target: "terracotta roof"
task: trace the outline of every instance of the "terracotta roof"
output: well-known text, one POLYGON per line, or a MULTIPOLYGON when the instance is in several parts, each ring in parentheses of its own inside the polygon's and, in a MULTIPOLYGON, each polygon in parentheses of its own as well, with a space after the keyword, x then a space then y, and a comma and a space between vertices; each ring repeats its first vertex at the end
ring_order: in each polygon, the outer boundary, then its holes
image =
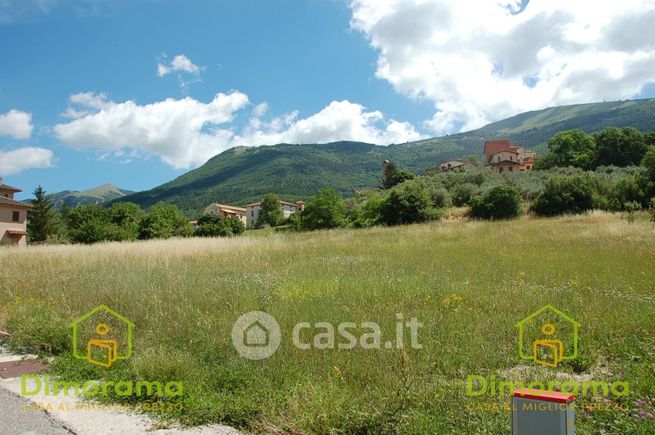
POLYGON ((10 229, 5 231, 7 232, 6 233, 13 235, 27 235, 26 231, 22 230, 18 230, 10 229))
POLYGON ((217 203, 213 203, 206 207, 205 209, 210 207, 213 206, 217 206, 222 209, 227 209, 245 212, 246 210, 245 208, 229 205, 217 203))
POLYGON ((13 207, 32 208, 32 205, 22 202, 7 198, 0 196, 0 206, 4 205, 13 207))
POLYGON ((485 141, 484 150, 484 155, 489 155, 494 154, 502 150, 507 148, 511 148, 511 144, 510 144, 509 140, 489 140, 485 141))
POLYGON ((0 182, 0 190, 5 190, 15 192, 22 192, 22 190, 12 186, 4 184, 0 182))
MULTIPOLYGON (((299 203, 305 204, 304 203, 303 201, 299 201, 298 203, 291 202, 283 200, 279 200, 280 204, 283 204, 293 206, 299 206, 299 203)), ((261 201, 259 202, 257 202, 245 205, 244 207, 252 207, 259 206, 261 205, 261 201)))

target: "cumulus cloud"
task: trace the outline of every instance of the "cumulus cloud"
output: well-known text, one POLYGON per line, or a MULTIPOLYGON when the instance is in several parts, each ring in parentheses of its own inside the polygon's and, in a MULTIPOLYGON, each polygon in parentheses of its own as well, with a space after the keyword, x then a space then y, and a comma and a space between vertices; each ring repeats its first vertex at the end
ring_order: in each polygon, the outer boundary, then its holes
POLYGON ((53 166, 54 160, 54 156, 52 151, 48 149, 33 147, 23 147, 8 151, 0 151, 0 175, 10 175, 18 173, 28 169, 39 168, 45 168, 53 166))
POLYGON ((249 124, 241 136, 236 136, 233 140, 234 145, 259 144, 294 143, 324 143, 342 140, 351 140, 385 145, 393 143, 400 143, 419 139, 422 137, 411 124, 392 120, 385 120, 384 115, 378 111, 367 112, 364 106, 344 100, 332 102, 318 113, 303 119, 298 119, 298 113, 294 112, 274 119, 268 122, 263 122, 256 116, 251 119, 249 124))
POLYGON ((425 125, 436 133, 448 133, 459 130, 468 130, 520 112, 561 104, 630 98, 639 94, 645 85, 655 81, 655 3, 651 0, 628 0, 617 2, 554 0, 531 0, 523 6, 521 0, 474 0, 463 2, 453 2, 446 0, 351 0, 352 17, 351 26, 364 34, 379 53, 376 75, 392 84, 396 91, 411 98, 433 100, 436 112, 425 125))
POLYGON ((68 122, 55 125, 54 131, 58 138, 68 144, 81 149, 95 149, 103 152, 103 156, 122 156, 125 150, 130 150, 130 156, 157 155, 166 163, 176 168, 186 168, 200 165, 213 156, 229 148, 240 145, 271 145, 279 143, 322 143, 341 140, 351 140, 381 144, 400 143, 422 138, 411 124, 385 118, 380 111, 367 111, 364 106, 344 100, 332 102, 321 111, 306 118, 299 119, 297 111, 267 120, 263 119, 269 107, 265 102, 250 109, 250 118, 240 132, 236 132, 235 121, 240 111, 251 105, 248 96, 236 90, 228 94, 219 93, 208 104, 189 97, 181 99, 169 99, 141 106, 133 101, 113 102, 103 94, 81 93, 70 97, 71 106, 64 115, 73 118, 68 122))
POLYGON ((173 72, 185 72, 191 74, 197 75, 201 72, 201 68, 193 63, 188 57, 182 54, 183 55, 176 55, 168 65, 160 63, 159 62, 157 70, 158 76, 162 77, 167 75, 173 72))
POLYGON ((0 135, 10 136, 16 139, 29 139, 33 128, 31 121, 32 116, 28 113, 20 111, 14 109, 4 114, 0 114, 0 135))

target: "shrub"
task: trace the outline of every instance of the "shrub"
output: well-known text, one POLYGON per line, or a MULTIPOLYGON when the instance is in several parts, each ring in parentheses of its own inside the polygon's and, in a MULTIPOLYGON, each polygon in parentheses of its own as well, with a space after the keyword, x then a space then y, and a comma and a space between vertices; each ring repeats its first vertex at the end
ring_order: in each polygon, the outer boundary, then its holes
POLYGON ((439 188, 434 188, 430 190, 430 196, 433 207, 438 208, 446 208, 452 206, 452 201, 451 196, 447 189, 441 187, 439 188))
POLYGON ((483 196, 475 196, 471 201, 471 216, 484 219, 511 219, 519 216, 522 214, 520 193, 515 187, 506 185, 500 185, 488 190, 483 196))
POLYGON ((552 216, 567 213, 580 213, 592 209, 594 198, 592 186, 587 176, 553 176, 547 182, 543 191, 532 204, 531 208, 536 214, 544 216, 552 216))
POLYGON ((436 212, 431 205, 431 199, 427 188, 423 182, 410 182, 398 186, 391 190, 381 207, 381 222, 388 225, 400 225, 421 222, 438 217, 436 212))
POLYGON ((193 231, 188 221, 175 205, 161 203, 152 207, 142 220, 139 229, 139 238, 143 239, 166 238, 177 236, 190 236, 193 231))
POLYGON ((309 230, 325 229, 336 228, 345 226, 347 222, 345 218, 346 210, 346 205, 342 195, 333 189, 325 188, 315 195, 309 198, 304 210, 301 213, 301 218, 300 225, 302 229, 309 230))
POLYGON ((649 209, 648 209, 650 216, 651 214, 651 219, 654 223, 655 221, 655 197, 652 197, 649 204, 649 209))
POLYGON ((628 218, 627 216, 628 221, 632 223, 633 222, 635 221, 635 213, 641 209, 641 205, 639 202, 635 201, 630 201, 623 204, 623 208, 628 214, 628 218))
POLYGON ((465 184, 458 185, 453 189, 452 196, 452 203, 454 206, 461 207, 465 206, 470 205, 471 199, 479 193, 479 187, 472 183, 463 183, 465 184))
POLYGON ((358 193, 354 199, 349 202, 349 209, 347 215, 348 220, 351 226, 355 228, 369 228, 379 224, 381 219, 381 210, 387 195, 376 193, 365 193, 367 194, 358 193))
POLYGON ((193 234, 200 237, 228 237, 241 235, 245 230, 245 226, 241 220, 236 218, 220 219, 219 217, 212 215, 203 215, 198 221, 197 226, 193 234))

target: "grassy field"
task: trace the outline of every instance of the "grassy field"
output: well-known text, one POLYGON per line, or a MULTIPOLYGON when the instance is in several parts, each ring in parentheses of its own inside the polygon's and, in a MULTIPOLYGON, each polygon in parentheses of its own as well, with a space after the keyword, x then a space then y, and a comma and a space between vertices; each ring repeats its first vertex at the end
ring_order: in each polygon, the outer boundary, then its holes
POLYGON ((189 424, 220 422, 255 432, 330 433, 509 433, 512 415, 500 407, 508 397, 470 398, 465 394, 468 374, 547 379, 591 378, 611 382, 619 380, 630 382, 630 397, 580 398, 578 403, 608 402, 622 410, 579 410, 576 415, 578 433, 655 433, 655 242, 655 224, 644 221, 629 223, 617 215, 594 213, 584 216, 488 223, 455 220, 414 226, 292 234, 265 234, 237 239, 194 239, 77 246, 53 246, 0 250, 0 325, 11 334, 10 345, 57 355, 51 372, 70 379, 142 379, 181 380, 186 384, 182 410, 162 415, 189 424), (393 335, 396 312, 423 322, 418 337, 423 349, 299 349, 291 344, 290 333, 296 322, 374 322, 393 335), (516 322, 545 304, 553 304, 581 323, 580 358, 557 369, 538 369, 518 357, 516 322), (113 308, 135 323, 133 357, 109 369, 98 368, 71 357, 67 325, 76 317, 102 303, 113 308), (282 329, 282 345, 271 358, 252 362, 239 356, 229 339, 233 322, 244 312, 262 310, 276 317, 282 329))

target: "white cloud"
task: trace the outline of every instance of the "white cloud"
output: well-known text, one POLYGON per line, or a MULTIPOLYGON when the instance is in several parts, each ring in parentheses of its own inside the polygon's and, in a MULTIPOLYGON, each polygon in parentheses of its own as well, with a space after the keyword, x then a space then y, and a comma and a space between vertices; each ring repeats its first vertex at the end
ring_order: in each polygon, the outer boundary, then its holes
POLYGON ((81 101, 80 93, 71 97, 71 103, 79 108, 73 109, 79 113, 90 112, 68 123, 55 125, 54 130, 59 139, 78 148, 92 148, 107 152, 127 148, 139 149, 160 156, 164 162, 176 168, 183 168, 204 163, 209 158, 227 148, 232 134, 229 129, 218 129, 217 126, 233 121, 236 112, 248 105, 248 97, 239 91, 228 94, 218 93, 211 102, 205 104, 189 97, 181 99, 169 99, 145 105, 139 105, 133 101, 117 103, 96 95, 88 100, 101 107, 95 107, 81 101))
POLYGON ((396 91, 411 98, 433 100, 437 112, 425 125, 437 133, 448 133, 458 130, 468 130, 517 113, 559 104, 629 98, 638 95, 645 85, 655 81, 655 5, 652 0, 626 0, 619 2, 552 0, 531 0, 521 12, 519 0, 478 0, 454 2, 446 0, 351 0, 353 28, 363 32, 379 53, 376 75, 392 84, 396 91))
POLYGON ((300 120, 296 112, 266 120, 262 119, 269 107, 265 102, 255 106, 251 111, 251 117, 245 128, 237 133, 233 122, 240 111, 250 105, 248 96, 236 91, 228 94, 218 93, 209 104, 188 97, 183 99, 171 99, 143 105, 130 101, 119 103, 109 100, 102 94, 83 93, 70 96, 71 108, 65 113, 73 118, 70 122, 59 124, 54 127, 55 134, 64 142, 81 149, 95 149, 103 152, 103 157, 122 156, 125 149, 129 149, 134 157, 157 155, 166 163, 176 168, 185 168, 202 164, 215 155, 231 147, 241 145, 271 145, 279 143, 321 143, 342 140, 360 141, 381 144, 398 143, 420 139, 420 135, 411 124, 385 118, 380 111, 368 111, 361 105, 347 101, 333 102, 316 114, 300 120))
POLYGON ((45 168, 53 166, 54 162, 54 156, 52 151, 48 149, 33 147, 23 147, 8 151, 0 151, 0 175, 10 175, 18 173, 28 169, 39 168, 45 168))
POLYGON ((335 100, 319 112, 305 119, 297 119, 297 112, 278 117, 269 122, 262 122, 257 116, 253 117, 241 136, 237 136, 233 140, 234 145, 291 143, 324 143, 342 140, 349 140, 380 144, 399 143, 416 140, 422 137, 411 124, 392 120, 385 120, 384 116, 380 111, 366 112, 362 105, 343 100, 339 102, 335 100))
POLYGON ((173 72, 184 72, 195 75, 199 75, 201 68, 193 63, 188 57, 182 54, 175 56, 171 62, 167 65, 160 63, 159 62, 157 70, 158 76, 162 77, 169 74, 173 72))
POLYGON ((29 139, 33 128, 31 121, 32 114, 20 111, 14 109, 4 114, 0 114, 0 135, 10 136, 16 139, 29 139))
POLYGON ((52 7, 56 0, 0 0, 0 23, 6 23, 14 21, 16 19, 33 12, 47 13, 52 7))

